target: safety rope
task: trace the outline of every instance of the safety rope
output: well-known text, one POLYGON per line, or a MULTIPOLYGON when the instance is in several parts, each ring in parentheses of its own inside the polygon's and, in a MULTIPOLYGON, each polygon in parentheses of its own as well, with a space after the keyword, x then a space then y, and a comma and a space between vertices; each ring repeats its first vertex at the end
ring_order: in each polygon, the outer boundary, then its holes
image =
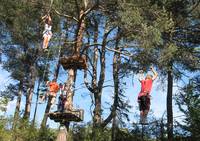
MULTIPOLYGON (((48 65, 48 63, 47 63, 49 59, 50 53, 48 50, 47 61, 45 63, 45 67, 43 75, 42 80, 44 80, 45 75, 48 65)), ((50 12, 53 4, 53 0, 51 0, 50 6, 48 11, 48 15, 47 13, 48 16, 50 12)))
POLYGON ((64 38, 64 33, 61 33, 61 39, 59 44, 58 57, 58 64, 59 62, 59 61, 61 54, 62 45, 61 44, 64 38))
POLYGON ((132 85, 134 88, 134 72, 132 72, 132 85))
POLYGON ((46 72, 47 72, 48 63, 50 54, 50 50, 49 52, 48 50, 47 59, 45 62, 45 68, 43 73, 42 80, 44 80, 46 72))
POLYGON ((50 6, 48 12, 48 16, 52 8, 53 2, 53 0, 51 0, 50 6))

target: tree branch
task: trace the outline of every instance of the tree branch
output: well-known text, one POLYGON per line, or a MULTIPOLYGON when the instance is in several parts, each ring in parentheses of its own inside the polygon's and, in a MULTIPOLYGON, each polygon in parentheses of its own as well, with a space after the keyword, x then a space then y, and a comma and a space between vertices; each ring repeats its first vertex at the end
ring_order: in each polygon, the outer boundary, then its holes
MULTIPOLYGON (((111 32, 112 31, 116 28, 115 27, 110 29, 108 32, 107 29, 109 27, 105 27, 105 33, 103 37, 102 46, 102 50, 100 54, 100 59, 101 57, 100 61, 101 65, 101 69, 98 83, 98 88, 99 90, 102 89, 103 83, 104 83, 105 75, 105 51, 107 42, 107 38, 108 36, 111 32)), ((107 24, 106 26, 108 26, 107 24)))
POLYGON ((93 88, 89 85, 89 83, 87 79, 87 71, 85 69, 84 74, 84 83, 88 90, 92 93, 94 92, 93 88))
POLYGON ((133 57, 135 55, 131 54, 127 54, 122 52, 121 51, 110 48, 106 47, 107 50, 121 54, 129 57, 133 57))
POLYGON ((67 18, 72 19, 77 22, 79 21, 79 20, 72 16, 64 14, 62 14, 58 11, 55 9, 52 10, 56 11, 54 12, 60 16, 62 16, 67 18))

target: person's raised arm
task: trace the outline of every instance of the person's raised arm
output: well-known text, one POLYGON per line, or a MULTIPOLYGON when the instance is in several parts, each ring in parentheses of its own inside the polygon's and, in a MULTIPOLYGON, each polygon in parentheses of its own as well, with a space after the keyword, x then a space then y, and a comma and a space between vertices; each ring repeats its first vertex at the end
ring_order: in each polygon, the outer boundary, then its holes
POLYGON ((44 15, 42 18, 41 16, 42 22, 46 22, 45 21, 48 17, 48 15, 44 15))
POLYGON ((46 81, 46 86, 49 86, 50 82, 51 81, 46 81))
POLYGON ((151 71, 153 72, 153 76, 152 80, 154 80, 158 77, 158 73, 155 71, 153 67, 150 67, 151 71))
POLYGON ((52 20, 49 14, 48 17, 48 21, 51 22, 52 22, 52 20))

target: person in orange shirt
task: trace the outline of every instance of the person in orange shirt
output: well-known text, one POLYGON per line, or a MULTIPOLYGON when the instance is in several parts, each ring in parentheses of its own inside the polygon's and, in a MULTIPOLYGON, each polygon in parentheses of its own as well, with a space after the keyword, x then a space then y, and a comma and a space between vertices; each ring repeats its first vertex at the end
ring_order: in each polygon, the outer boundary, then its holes
MULTIPOLYGON (((157 78, 158 74, 157 73, 153 68, 152 66, 151 68, 150 68, 153 73, 153 76, 149 74, 146 75, 145 79, 142 77, 139 78, 139 80, 141 84, 141 90, 138 96, 138 100, 140 113, 140 123, 142 124, 146 124, 147 120, 147 116, 150 108, 150 94, 152 87, 153 81, 157 78)), ((144 72, 139 72, 142 73, 144 72)))
POLYGON ((49 88, 49 90, 48 90, 46 95, 43 96, 41 100, 44 101, 45 97, 48 96, 51 98, 51 105, 55 103, 57 92, 58 92, 60 87, 59 86, 56 81, 56 79, 53 79, 51 82, 49 81, 46 82, 46 84, 49 88))

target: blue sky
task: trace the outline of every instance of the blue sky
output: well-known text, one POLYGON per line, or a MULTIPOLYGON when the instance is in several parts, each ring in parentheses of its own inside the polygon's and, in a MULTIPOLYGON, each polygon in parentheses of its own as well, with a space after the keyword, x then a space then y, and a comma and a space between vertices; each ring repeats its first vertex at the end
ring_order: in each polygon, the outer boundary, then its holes
MULTIPOLYGON (((78 76, 76 82, 76 88, 78 88, 75 93, 74 100, 74 107, 84 109, 85 113, 84 114, 84 123, 91 121, 91 114, 90 110, 91 100, 90 94, 83 84, 83 73, 82 71, 78 71, 78 76)), ((134 117, 135 113, 139 114, 138 108, 137 97, 138 94, 140 90, 140 84, 138 80, 138 76, 136 74, 133 78, 132 76, 125 78, 126 86, 125 96, 129 103, 132 107, 130 112, 129 114, 130 120, 131 118, 130 123, 135 122, 139 122, 134 117)), ((153 111, 154 115, 156 118, 160 118, 166 110, 166 84, 161 85, 159 79, 159 78, 154 82, 151 94, 152 95, 151 104, 151 110, 153 111)), ((102 100, 103 115, 104 119, 109 113, 109 105, 106 104, 106 102, 112 104, 113 100, 112 98, 113 94, 113 88, 109 87, 111 88, 105 88, 103 91, 102 100)), ((8 83, 13 81, 9 78, 9 73, 4 70, 0 67, 0 78, 1 84, 0 89, 3 90, 8 83)), ((111 61, 109 65, 109 62, 106 67, 106 77, 104 86, 105 85, 112 85, 113 82, 108 80, 112 80, 112 69, 111 65, 112 63, 111 61)), ((38 109, 36 117, 38 123, 40 124, 41 121, 43 116, 46 104, 39 104, 38 109)), ((10 102, 7 107, 7 111, 6 115, 12 115, 14 112, 15 108, 16 98, 15 100, 10 102)), ((68 79, 66 73, 62 68, 61 73, 63 75, 59 75, 58 83, 59 82, 63 82, 68 79)), ((174 117, 179 116, 177 115, 182 115, 179 111, 176 105, 174 104, 173 108, 174 112, 174 117)), ((33 97, 31 113, 31 119, 33 116, 33 112, 34 112, 36 96, 34 95, 33 97)), ((57 128, 59 125, 53 121, 49 120, 48 119, 48 123, 50 127, 57 128)), ((21 109, 24 109, 25 101, 25 97, 22 97, 21 109)), ((178 90, 175 86, 174 88, 174 92, 175 94, 178 90)), ((111 55, 110 58, 112 58, 111 55)))

